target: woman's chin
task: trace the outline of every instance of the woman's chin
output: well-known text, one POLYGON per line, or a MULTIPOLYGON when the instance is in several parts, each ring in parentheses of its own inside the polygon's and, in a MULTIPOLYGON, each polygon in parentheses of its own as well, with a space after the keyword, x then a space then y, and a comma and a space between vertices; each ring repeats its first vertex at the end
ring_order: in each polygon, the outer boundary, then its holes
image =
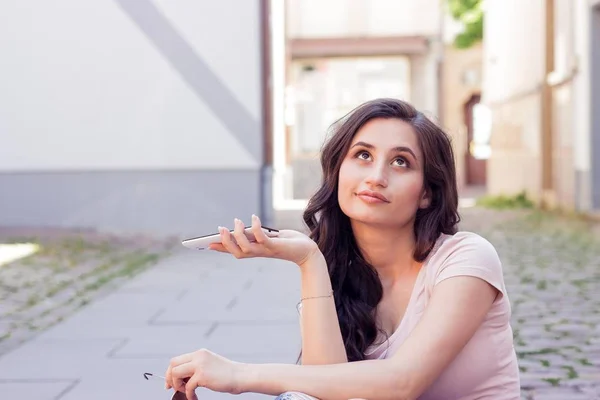
POLYGON ((387 219, 384 214, 376 215, 380 213, 366 212, 355 212, 348 215, 348 216, 352 222, 367 225, 380 226, 378 227, 384 226, 391 225, 389 226, 398 225, 391 222, 388 215, 387 219))

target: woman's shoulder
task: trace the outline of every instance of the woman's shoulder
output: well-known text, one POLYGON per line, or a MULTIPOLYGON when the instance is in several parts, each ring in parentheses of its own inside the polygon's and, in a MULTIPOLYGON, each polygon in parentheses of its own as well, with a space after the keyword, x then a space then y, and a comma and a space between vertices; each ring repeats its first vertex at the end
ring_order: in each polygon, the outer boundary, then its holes
POLYGON ((449 278, 459 276, 469 276, 476 277, 488 282, 504 295, 506 291, 501 260, 495 248, 490 241, 478 234, 471 232, 461 231, 451 235, 442 235, 438 241, 437 250, 432 254, 427 266, 426 277, 427 286, 430 290, 437 284, 449 278))
POLYGON ((460 231, 454 234, 444 234, 440 237, 432 255, 428 263, 428 269, 433 270, 440 271, 448 267, 467 267, 471 268, 476 267, 488 270, 501 270, 502 268, 500 259, 497 250, 489 240, 482 236, 476 233, 467 231, 460 231))
POLYGON ((486 238, 476 233, 467 231, 460 231, 454 234, 442 234, 438 240, 439 242, 436 253, 433 256, 454 256, 467 253, 472 256, 490 256, 495 258, 499 257, 497 251, 493 244, 486 238))

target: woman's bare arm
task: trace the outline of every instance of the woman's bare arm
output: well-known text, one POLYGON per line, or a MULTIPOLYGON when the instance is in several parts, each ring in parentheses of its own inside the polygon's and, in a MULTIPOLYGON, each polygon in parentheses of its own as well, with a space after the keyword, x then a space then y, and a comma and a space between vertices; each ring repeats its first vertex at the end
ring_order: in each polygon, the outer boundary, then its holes
POLYGON ((330 364, 343 363, 347 362, 347 357, 341 333, 333 296, 323 297, 332 293, 331 283, 325 259, 320 251, 316 251, 312 257, 300 265, 301 275, 301 298, 306 299, 302 303, 301 319, 302 345, 302 365, 330 364))
MULTIPOLYGON (((429 304, 421 320, 393 358, 386 360, 373 360, 331 365, 283 365, 277 364, 241 365, 239 388, 242 392, 256 392, 274 395, 287 391, 298 391, 323 399, 331 400, 355 398, 365 398, 370 400, 417 399, 458 354, 478 329, 492 305, 498 291, 488 283, 478 278, 466 276, 449 278, 436 285, 429 304)), ((325 322, 316 325, 316 317, 312 326, 314 334, 322 332, 319 328, 326 326, 325 322)), ((312 350, 328 350, 316 341, 310 343, 312 350)), ((326 317, 327 308, 312 315, 326 317)), ((333 357, 336 353, 328 353, 333 357)))

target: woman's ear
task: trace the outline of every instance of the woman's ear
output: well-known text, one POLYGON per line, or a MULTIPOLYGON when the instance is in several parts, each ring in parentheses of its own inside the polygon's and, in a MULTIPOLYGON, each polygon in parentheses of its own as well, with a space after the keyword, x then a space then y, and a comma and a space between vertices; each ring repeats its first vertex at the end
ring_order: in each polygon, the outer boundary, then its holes
POLYGON ((430 191, 426 189, 423 192, 422 196, 420 201, 419 208, 424 209, 428 208, 429 207, 431 203, 431 200, 430 191))

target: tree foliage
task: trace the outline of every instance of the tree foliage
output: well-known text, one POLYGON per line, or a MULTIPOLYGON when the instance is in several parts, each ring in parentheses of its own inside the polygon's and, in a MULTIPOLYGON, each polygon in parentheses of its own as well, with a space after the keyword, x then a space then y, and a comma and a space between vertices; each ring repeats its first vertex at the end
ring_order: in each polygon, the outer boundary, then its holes
POLYGON ((454 44, 457 48, 468 48, 482 40, 483 36, 483 8, 482 6, 483 0, 448 0, 449 11, 452 17, 463 24, 464 28, 463 32, 456 36, 454 44))

